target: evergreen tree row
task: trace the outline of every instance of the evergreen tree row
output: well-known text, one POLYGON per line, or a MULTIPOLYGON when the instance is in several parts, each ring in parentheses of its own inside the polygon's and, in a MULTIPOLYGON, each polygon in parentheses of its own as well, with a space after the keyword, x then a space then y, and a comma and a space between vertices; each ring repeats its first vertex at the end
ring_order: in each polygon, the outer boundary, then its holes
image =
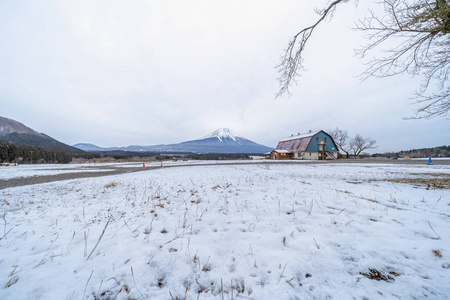
POLYGON ((72 160, 72 154, 66 152, 55 150, 46 149, 39 147, 9 143, 0 143, 0 162, 17 163, 21 164, 38 163, 70 163, 72 160))

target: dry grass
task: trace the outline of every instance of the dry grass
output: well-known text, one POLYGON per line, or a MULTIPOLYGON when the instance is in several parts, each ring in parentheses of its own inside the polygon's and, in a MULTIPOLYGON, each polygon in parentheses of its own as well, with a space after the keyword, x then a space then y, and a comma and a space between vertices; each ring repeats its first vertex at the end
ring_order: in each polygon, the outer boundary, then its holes
POLYGON ((424 187, 427 189, 450 189, 450 175, 442 173, 437 173, 433 174, 411 174, 413 175, 428 176, 430 177, 410 178, 396 178, 380 180, 370 180, 373 181, 386 181, 396 183, 404 183, 413 185, 419 187, 424 187))
MULTIPOLYGON (((394 279, 394 278, 388 275, 387 276, 382 274, 381 272, 375 269, 369 269, 369 273, 363 273, 361 272, 360 274, 370 279, 380 281, 393 281, 394 279)), ((388 273, 395 276, 399 276, 399 274, 394 272, 393 272, 388 273)))
POLYGON ((105 184, 105 188, 111 188, 117 186, 117 183, 113 182, 110 183, 106 185, 105 184))
POLYGON ((8 288, 14 284, 19 280, 18 276, 15 276, 11 278, 7 283, 4 288, 6 288, 4 289, 8 288))
POLYGON ((89 259, 92 255, 100 242, 110 222, 112 218, 110 216, 99 238, 97 242, 87 258, 86 261, 89 260, 89 259))
POLYGON ((440 251, 438 250, 432 250, 432 251, 436 257, 442 258, 443 257, 440 251))

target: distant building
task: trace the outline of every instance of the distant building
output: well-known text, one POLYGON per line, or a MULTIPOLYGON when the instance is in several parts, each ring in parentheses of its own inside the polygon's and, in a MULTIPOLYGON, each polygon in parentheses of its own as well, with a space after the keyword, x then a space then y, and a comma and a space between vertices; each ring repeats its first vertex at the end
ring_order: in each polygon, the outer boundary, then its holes
POLYGON ((322 130, 318 131, 311 131, 308 133, 290 137, 280 141, 275 150, 271 151, 270 159, 294 159, 317 160, 321 160, 338 159, 338 148, 331 136, 322 130))

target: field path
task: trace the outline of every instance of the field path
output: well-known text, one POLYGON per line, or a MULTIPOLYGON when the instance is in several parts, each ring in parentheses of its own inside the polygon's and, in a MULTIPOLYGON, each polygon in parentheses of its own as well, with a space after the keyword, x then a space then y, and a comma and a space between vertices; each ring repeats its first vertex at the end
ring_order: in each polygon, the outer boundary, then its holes
MULTIPOLYGON (((23 177, 8 179, 0 180, 0 190, 3 189, 30 185, 39 184, 57 181, 69 180, 81 178, 100 177, 105 176, 122 174, 126 173, 130 173, 144 170, 144 169, 134 168, 122 168, 116 167, 107 166, 98 168, 105 171, 91 171, 72 173, 67 173, 51 175, 46 175, 27 177, 23 177)), ((146 170, 154 169, 157 167, 150 167, 145 169, 146 170)))

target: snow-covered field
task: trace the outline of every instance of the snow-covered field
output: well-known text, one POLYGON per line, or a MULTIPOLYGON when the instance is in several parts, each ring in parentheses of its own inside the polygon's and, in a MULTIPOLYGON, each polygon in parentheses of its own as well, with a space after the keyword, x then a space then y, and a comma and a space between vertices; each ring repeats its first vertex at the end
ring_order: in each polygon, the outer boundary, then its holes
POLYGON ((74 173, 87 172, 85 171, 93 172, 97 172, 108 171, 104 168, 108 166, 113 166, 114 164, 105 165, 97 164, 92 164, 88 165, 84 164, 49 164, 47 165, 39 164, 37 165, 24 165, 16 166, 0 167, 0 180, 18 178, 26 178, 36 176, 56 175, 61 174, 74 173))
MULTIPOLYGON (((120 163, 100 163, 78 164, 40 164, 0 167, 0 180, 19 178, 25 178, 37 176, 42 176, 74 173, 89 172, 104 172, 116 168, 134 168, 139 169, 143 168, 143 163, 145 163, 145 167, 160 167, 162 162, 154 161, 148 162, 144 161, 142 162, 120 163)), ((225 160, 215 161, 210 160, 206 161, 193 160, 187 161, 164 161, 162 166, 175 166, 198 165, 225 164, 233 163, 234 164, 262 163, 260 159, 256 160, 243 160, 229 161, 225 160)), ((280 163, 284 164, 289 163, 295 164, 302 163, 307 163, 307 161, 270 161, 266 160, 265 163, 270 163, 275 164, 280 163)))
POLYGON ((450 191, 387 181, 395 179, 440 177, 449 180, 450 166, 431 166, 364 164, 302 164, 196 166, 177 168, 165 168, 129 174, 55 182, 0 190, 0 299, 425 299, 450 299, 450 191))

